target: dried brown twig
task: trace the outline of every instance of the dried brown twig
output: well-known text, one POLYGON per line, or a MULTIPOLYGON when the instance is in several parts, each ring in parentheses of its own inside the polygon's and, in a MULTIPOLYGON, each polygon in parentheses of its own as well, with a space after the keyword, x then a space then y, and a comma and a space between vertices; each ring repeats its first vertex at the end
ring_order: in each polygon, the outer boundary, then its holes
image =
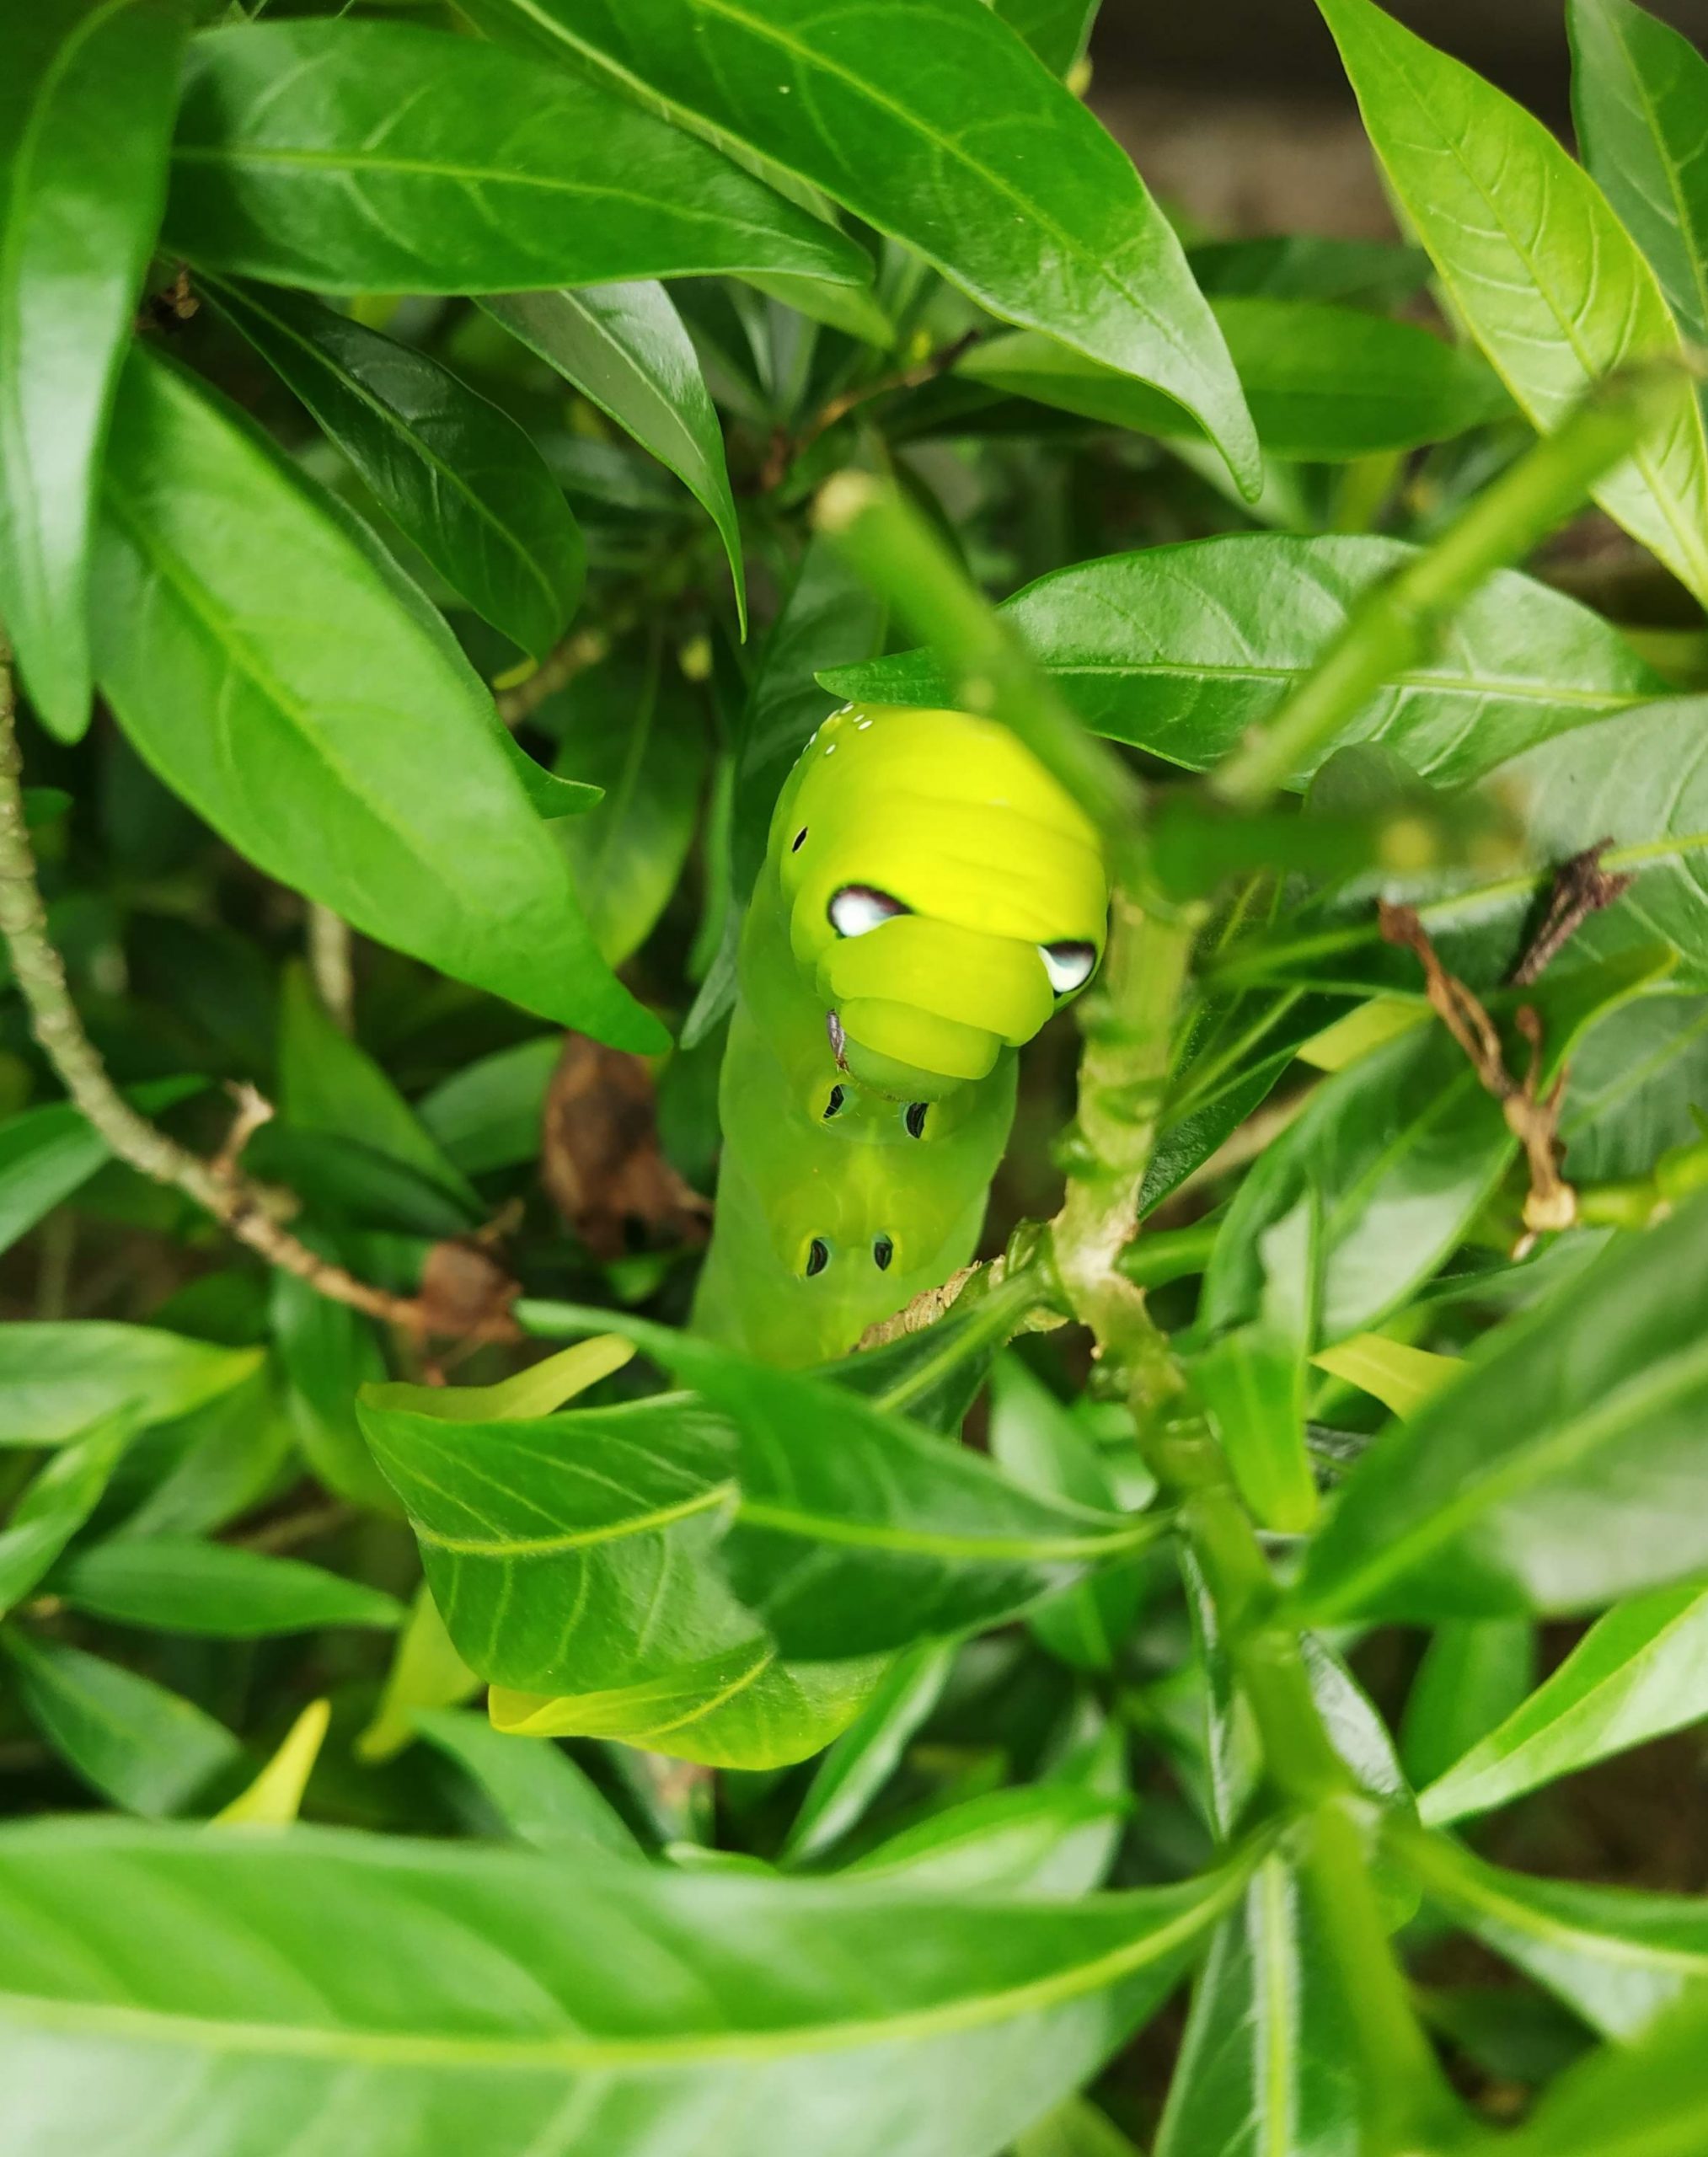
POLYGON ((1386 941, 1413 951, 1424 968, 1427 999, 1464 1052, 1480 1084, 1501 1105, 1507 1124, 1525 1148, 1531 1184, 1523 1208, 1524 1226, 1530 1235, 1570 1228, 1577 1219, 1576 1191, 1561 1177, 1558 1120, 1569 1073, 1564 1067, 1545 1094, 1541 1089, 1542 1022, 1533 1005, 1523 1005, 1515 1014, 1515 1023, 1530 1046, 1529 1062, 1523 1078, 1516 1081, 1507 1069, 1499 1032, 1481 1002, 1467 986, 1444 969, 1415 909, 1382 902, 1379 909, 1381 932, 1386 941))
POLYGON ((1555 874, 1542 920, 1508 977, 1510 986, 1524 987, 1534 984, 1556 955, 1588 917, 1612 904, 1629 888, 1634 879, 1630 873, 1610 875, 1600 867, 1601 856, 1614 842, 1605 838, 1565 862, 1555 874))

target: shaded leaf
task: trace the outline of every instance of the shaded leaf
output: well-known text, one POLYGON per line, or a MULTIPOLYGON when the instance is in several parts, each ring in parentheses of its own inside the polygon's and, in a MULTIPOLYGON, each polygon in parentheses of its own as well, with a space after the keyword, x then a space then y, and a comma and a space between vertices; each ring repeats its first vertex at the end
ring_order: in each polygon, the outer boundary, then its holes
POLYGON ((562 1051, 559 1036, 541 1036, 480 1057, 452 1073, 415 1105, 420 1121, 446 1155, 464 1175, 475 1175, 534 1160, 539 1151, 541 1123, 548 1086, 562 1051))
POLYGON ((838 1876, 890 1883, 929 1893, 989 1893, 1052 1900, 1088 1893, 1104 1880, 1130 1808, 1129 1801, 1072 1782, 1047 1782, 994 1790, 946 1807, 882 1840, 838 1876))
MULTIPOLYGON (((107 1143, 71 1101, 61 1101, 27 1109, 0 1122, 0 1251, 9 1248, 57 1206, 77 1191, 111 1155, 107 1143)), ((199 1078, 163 1080, 132 1089, 128 1097, 141 1113, 152 1116, 201 1089, 199 1078)))
POLYGON ((51 1577, 51 1590, 71 1605, 120 1624, 217 1638, 252 1638, 343 1625, 392 1627, 402 1621, 403 1609, 392 1595, 302 1560, 188 1538, 129 1536, 93 1544, 62 1564, 51 1577))
POLYGON ((179 10, 163 0, 126 0, 96 8, 79 0, 33 0, 8 23, 8 62, 0 82, 0 166, 8 176, 0 217, 0 609, 29 698, 45 724, 64 741, 82 736, 90 713, 89 555, 101 447, 116 379, 164 198, 165 161, 186 28, 179 10))
POLYGON ((480 1681, 457 1652, 425 1582, 417 1591, 409 1620, 400 1632, 372 1721, 356 1738, 354 1749, 358 1758, 371 1764, 386 1761, 413 1742, 419 1733, 415 1718, 420 1711, 458 1706, 479 1689, 480 1681))
POLYGON ((898 1766, 909 1741, 934 1709, 955 1661, 955 1647, 932 1641, 900 1655, 870 1694, 853 1723, 832 1746, 819 1765, 796 1813, 779 1857, 782 1863, 807 1864, 821 1858, 856 1826, 898 1766))
POLYGON ((833 228, 791 204, 705 146, 587 79, 531 66, 503 50, 404 23, 309 20, 249 24, 203 32, 192 42, 176 139, 166 227, 170 244, 197 265, 324 292, 483 292, 736 270, 778 270, 859 283, 867 273, 864 255, 833 228))
POLYGON ((1708 1195, 1642 1235, 1620 1239, 1558 1293, 1499 1330, 1470 1361, 1464 1376, 1406 1422, 1391 1426, 1344 1484, 1335 1511, 1305 1558, 1299 1594, 1312 1612, 1432 1619, 1589 1608, 1636 1590, 1679 1580, 1708 1566, 1708 1523, 1688 1497, 1701 1470, 1708 1359, 1698 1315, 1708 1304, 1708 1195))
POLYGON ((533 441, 513 420, 433 359, 301 296, 203 278, 222 308, 307 407, 404 533, 457 594, 535 659, 543 658, 564 628, 582 587, 585 543, 560 490, 533 441))
POLYGON ((1703 169, 1702 143, 1708 124, 1708 62, 1680 31, 1627 0, 1568 0, 1567 16, 1573 53, 1572 106, 1584 162, 1656 272, 1673 313, 1688 337, 1700 345, 1708 340, 1708 174, 1703 169))
POLYGON ((116 1462, 135 1431, 134 1417, 126 1410, 96 1424, 86 1435, 64 1446, 40 1469, 13 1508, 0 1536, 0 1614, 11 1608, 38 1582, 99 1501, 116 1462))
MULTIPOLYGON (((724 544, 733 580, 739 626, 745 635, 747 602, 739 521, 728 474, 721 432, 693 346, 667 292, 656 282, 637 281, 566 290, 497 295, 483 302, 488 313, 570 382, 632 437, 677 475, 712 518, 724 544)), ((858 289, 826 284, 824 292, 859 297, 858 289)))
POLYGON ((1408 1779, 1420 1792, 1419 1812, 1426 1820, 1435 1817, 1426 1787, 1501 1726, 1524 1699, 1535 1683, 1535 1629, 1524 1619, 1450 1621, 1438 1627, 1418 1667, 1407 1698, 1402 1729, 1402 1753, 1408 1779))
POLYGON ((445 1709, 417 1708, 412 1720, 422 1737, 462 1767, 478 1785, 508 1833, 538 1848, 585 1861, 597 1857, 632 1861, 644 1855, 624 1822, 580 1766, 560 1747, 547 1739, 510 1737, 495 1730, 485 1717, 445 1709))
POLYGON ((185 1811, 217 1778, 229 1774, 243 1758, 238 1742, 226 1728, 191 1702, 142 1676, 78 1648, 9 1630, 0 1638, 12 1660, 24 1707, 48 1742, 88 1785, 123 1810, 153 1817, 185 1811))
POLYGON ((819 0, 772 0, 763 13, 698 0, 669 0, 639 20, 610 0, 479 0, 469 11, 501 35, 522 36, 585 65, 589 60, 820 189, 880 231, 902 240, 1000 318, 1055 335, 1122 372, 1156 383, 1199 416, 1242 484, 1256 490, 1256 436, 1219 332, 1191 279, 1179 243, 1125 156, 1091 116, 978 0, 880 0, 854 15, 819 0))
MULTIPOLYGON (((1211 307, 1241 379, 1261 446, 1267 455, 1287 460, 1345 461, 1448 439, 1511 412, 1510 400, 1481 360, 1414 324, 1321 302, 1250 296, 1215 300, 1211 307)), ((1036 332, 1020 332, 980 343, 957 363, 956 373, 1012 396, 1025 397, 1101 422, 1164 437, 1202 435, 1191 416, 1167 396, 1036 332)))

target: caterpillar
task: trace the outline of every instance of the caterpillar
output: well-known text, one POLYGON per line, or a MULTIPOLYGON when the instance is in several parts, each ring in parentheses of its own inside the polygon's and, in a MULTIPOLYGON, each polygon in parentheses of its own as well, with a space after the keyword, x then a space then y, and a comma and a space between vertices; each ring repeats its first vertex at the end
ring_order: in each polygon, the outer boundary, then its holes
POLYGON ((1084 813, 1015 736, 996 723, 957 711, 845 706, 811 738, 781 790, 739 945, 737 993, 719 1086, 723 1145, 713 1235, 695 1297, 695 1327, 772 1363, 800 1366, 832 1360, 853 1350, 864 1332, 971 1261, 1014 1114, 1017 1051, 1096 971, 1106 933, 1107 877, 1095 830, 1084 813))

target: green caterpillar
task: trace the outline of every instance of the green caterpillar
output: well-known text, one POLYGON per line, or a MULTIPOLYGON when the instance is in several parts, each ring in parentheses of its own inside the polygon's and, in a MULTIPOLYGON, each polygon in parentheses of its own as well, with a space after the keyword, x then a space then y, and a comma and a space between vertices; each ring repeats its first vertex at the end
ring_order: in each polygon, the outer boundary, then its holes
POLYGON ((694 1304, 697 1329, 777 1364, 806 1365, 848 1353, 865 1330, 970 1261, 1014 1113, 1016 1052, 1096 970, 1106 932, 1107 880, 1095 830, 1078 806, 1006 728, 950 710, 846 707, 818 728, 784 786, 742 936, 738 993, 720 1084, 723 1149, 714 1234, 694 1304))

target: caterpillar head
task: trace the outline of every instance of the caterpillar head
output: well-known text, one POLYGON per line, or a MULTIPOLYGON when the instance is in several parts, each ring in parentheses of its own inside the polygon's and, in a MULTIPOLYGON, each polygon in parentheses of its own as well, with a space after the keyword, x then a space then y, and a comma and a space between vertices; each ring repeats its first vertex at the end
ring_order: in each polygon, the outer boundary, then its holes
POLYGON ((1106 934, 1107 881, 1095 832, 1080 810, 1012 734, 992 721, 952 711, 852 706, 827 720, 808 746, 784 791, 773 829, 794 956, 824 1001, 828 1041, 839 1065, 862 1086, 897 1099, 932 1100, 989 1073, 1005 1046, 1020 1046, 1095 971, 1106 934))

